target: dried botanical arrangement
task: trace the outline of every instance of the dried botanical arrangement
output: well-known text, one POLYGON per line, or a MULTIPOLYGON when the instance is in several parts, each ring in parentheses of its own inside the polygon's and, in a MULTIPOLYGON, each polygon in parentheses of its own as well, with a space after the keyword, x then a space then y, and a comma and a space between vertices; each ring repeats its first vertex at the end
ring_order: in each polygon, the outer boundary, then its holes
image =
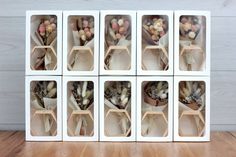
POLYGON ((56 132, 57 121, 56 117, 57 97, 57 86, 55 81, 34 81, 32 82, 31 83, 31 109, 33 113, 31 111, 32 117, 31 126, 31 131, 35 137, 37 135, 40 136, 45 136, 47 135, 54 136, 56 132), (41 123, 45 126, 35 126, 40 123, 35 121, 41 121, 41 123), (40 129, 36 130, 35 131, 34 127, 40 127, 40 129))
POLYGON ((159 106, 166 105, 168 102, 168 83, 165 81, 152 81, 154 82, 149 82, 145 85, 144 90, 144 101, 149 104, 153 106, 159 106))
POLYGON ((203 115, 205 114, 205 82, 201 81, 181 81, 179 84, 179 132, 180 136, 197 136, 199 137, 204 135, 205 127, 205 119, 203 115))
POLYGON ((180 50, 180 55, 183 55, 184 52, 184 61, 187 66, 187 70, 189 71, 193 70, 193 64, 201 64, 197 62, 198 58, 195 56, 194 56, 192 52, 196 52, 194 51, 200 52, 204 51, 202 46, 202 42, 204 41, 198 41, 201 40, 205 40, 203 39, 204 38, 200 39, 202 35, 202 29, 204 29, 203 22, 204 18, 201 16, 181 16, 180 19, 179 30, 180 50))
POLYGON ((158 70, 156 69, 163 70, 167 70, 168 68, 168 20, 167 16, 151 15, 144 15, 142 19, 142 42, 143 56, 142 60, 143 66, 142 65, 143 70, 151 70, 153 69, 158 70), (154 59, 153 63, 157 63, 156 64, 152 64, 152 66, 147 66, 148 63, 145 62, 150 62, 150 58, 154 59), (149 54, 153 56, 148 59, 145 60, 144 56, 149 54), (157 52, 158 54, 160 51, 160 56, 157 56, 157 52), (152 53, 156 53, 154 57, 152 53), (155 65, 158 64, 159 62, 159 65, 155 65))
POLYGON ((130 57, 131 35, 131 20, 130 16, 126 15, 107 15, 105 19, 105 61, 104 59, 105 67, 103 67, 107 70, 126 70, 130 69, 130 57))
POLYGON ((69 82, 68 85, 68 109, 69 113, 68 122, 68 134, 71 136, 92 136, 93 134, 93 110, 92 110, 94 103, 93 104, 94 99, 93 95, 94 89, 94 85, 92 81, 75 81, 73 82, 69 82))
POLYGON ((93 61, 94 41, 94 17, 92 16, 70 16, 68 20, 69 22, 68 24, 70 25, 69 30, 70 28, 71 33, 68 33, 68 37, 72 39, 73 43, 69 43, 73 45, 68 55, 68 70, 75 71, 88 71, 92 70, 93 66, 93 61))
POLYGON ((131 102, 131 83, 128 81, 110 81, 106 82, 107 85, 104 92, 104 102, 106 106, 107 110, 105 118, 105 134, 108 136, 130 136, 131 132, 130 112, 131 102), (112 132, 113 128, 112 127, 119 129, 112 132), (106 122, 108 123, 110 124, 106 124, 106 122))
POLYGON ((202 81, 181 81, 179 84, 179 101, 193 110, 198 110, 204 103, 205 85, 206 84, 202 81))
POLYGON ((57 17, 53 15, 48 15, 50 16, 41 16, 35 17, 35 18, 31 23, 31 36, 32 40, 35 44, 33 45, 35 45, 32 49, 31 60, 32 58, 31 64, 31 68, 34 70, 55 70, 56 66, 56 54, 55 49, 54 47, 56 43, 57 31, 57 17))
POLYGON ((168 121, 166 117, 168 116, 168 110, 167 112, 168 106, 168 82, 164 81, 149 81, 148 83, 144 82, 143 85, 143 99, 145 103, 142 104, 142 119, 141 132, 142 136, 146 136, 161 137, 167 136, 168 132, 168 121))

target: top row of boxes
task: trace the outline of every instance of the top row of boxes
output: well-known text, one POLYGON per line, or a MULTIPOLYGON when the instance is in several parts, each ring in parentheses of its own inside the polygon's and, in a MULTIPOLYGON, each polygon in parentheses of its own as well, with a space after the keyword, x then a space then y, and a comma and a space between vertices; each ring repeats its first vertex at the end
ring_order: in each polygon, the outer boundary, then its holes
POLYGON ((26 16, 26 75, 95 75, 93 76, 102 75, 210 75, 210 13, 206 11, 135 11, 107 11, 27 11, 26 16))

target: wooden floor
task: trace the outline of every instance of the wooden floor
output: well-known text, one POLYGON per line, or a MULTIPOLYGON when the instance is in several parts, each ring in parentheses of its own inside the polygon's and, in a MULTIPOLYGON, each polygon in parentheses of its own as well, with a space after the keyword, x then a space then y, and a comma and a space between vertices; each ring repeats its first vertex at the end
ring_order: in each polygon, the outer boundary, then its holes
POLYGON ((211 142, 203 143, 147 143, 131 142, 127 143, 107 142, 25 142, 25 137, 24 132, 12 132, 0 131, 0 156, 3 157, 56 157, 64 156, 62 157, 75 157, 81 156, 82 157, 148 157, 210 157, 236 157, 236 132, 212 132, 211 137, 211 142))

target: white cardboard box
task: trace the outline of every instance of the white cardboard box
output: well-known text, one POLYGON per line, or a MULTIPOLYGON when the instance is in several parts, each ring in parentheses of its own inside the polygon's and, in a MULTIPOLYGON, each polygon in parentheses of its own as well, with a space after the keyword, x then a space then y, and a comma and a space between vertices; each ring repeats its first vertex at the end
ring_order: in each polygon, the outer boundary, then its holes
MULTIPOLYGON (((137 74, 140 75, 173 75, 173 11, 165 11, 153 10, 143 11, 141 10, 137 12, 137 74), (154 32, 158 33, 157 37, 161 39, 154 42, 151 38, 152 37, 150 33, 144 28, 144 23, 147 27, 147 23, 153 22, 149 27, 153 27, 154 23, 153 21, 154 17, 156 19, 163 19, 163 22, 160 22, 156 24, 163 23, 163 26, 156 28, 163 29, 164 27, 164 31, 157 31, 157 30, 154 32), (166 34, 161 36, 160 37, 160 32, 165 32, 166 34), (165 29, 164 26, 166 27, 165 29)), ((155 35, 152 36, 156 37, 155 35)))
MULTIPOLYGON (((63 11, 63 66, 63 75, 94 75, 94 76, 98 75, 98 71, 99 65, 98 61, 99 53, 99 11, 63 11), (92 34, 94 34, 93 38, 88 38, 89 40, 90 41, 86 44, 82 43, 80 39, 82 35, 79 35, 79 33, 78 29, 74 31, 72 31, 71 24, 75 24, 75 22, 78 26, 79 17, 81 19, 80 24, 81 26, 81 20, 83 23, 83 18, 88 18, 89 23, 89 27, 86 27, 86 29, 89 28, 89 32, 95 32, 92 34), (74 59, 77 55, 78 59, 74 59)), ((78 28, 82 31, 84 31, 83 26, 81 27, 83 28, 78 28)))
POLYGON ((25 57, 26 63, 25 67, 26 71, 26 75, 61 75, 62 73, 62 11, 48 11, 40 10, 38 11, 27 11, 26 14, 26 53, 25 57), (45 46, 40 41, 35 32, 36 32, 39 26, 41 18, 44 18, 48 16, 48 15, 52 15, 56 16, 56 22, 57 20, 56 29, 56 40, 53 40, 50 44, 45 46), (52 50, 50 51, 46 51, 47 55, 48 53, 50 57, 51 58, 46 61, 45 65, 47 65, 47 70, 35 70, 35 66, 37 59, 38 56, 41 51, 42 54, 43 49, 52 50), (52 64, 47 64, 49 62, 52 64))
POLYGON ((171 77, 156 76, 152 76, 148 77, 144 76, 145 77, 138 77, 137 80, 137 129, 136 127, 137 133, 137 141, 148 141, 152 142, 171 141, 173 140, 172 136, 173 126, 173 78, 171 77), (168 100, 167 104, 164 104, 164 102, 161 106, 159 102, 157 105, 159 106, 153 106, 145 102, 144 90, 147 83, 156 82, 160 82, 160 80, 163 84, 162 85, 163 88, 164 82, 167 82, 168 86, 168 100), (149 125, 151 123, 154 125, 149 125))
MULTIPOLYGON (((115 77, 101 76, 100 79, 100 141, 135 141, 136 139, 136 78, 134 77, 118 77, 120 76, 115 77), (125 108, 123 109, 114 109, 114 105, 110 105, 109 108, 105 103, 105 101, 107 105, 108 100, 111 104, 110 98, 105 100, 104 91, 106 89, 111 85, 115 85, 116 83, 121 81, 125 81, 125 84, 129 82, 131 86, 131 91, 130 89, 131 95, 129 99, 128 98, 129 105, 125 106, 125 108), (122 123, 122 122, 126 122, 127 123, 122 123)), ((123 92, 123 90, 125 88, 121 88, 123 92)))
POLYGON ((61 107, 62 102, 61 97, 62 99, 61 92, 61 77, 59 76, 26 76, 25 81, 25 111, 26 109, 25 117, 26 125, 25 129, 26 133, 26 141, 61 141, 62 139, 62 105, 61 107), (56 83, 56 101, 55 98, 50 100, 46 98, 47 96, 44 97, 44 101, 42 102, 49 102, 48 107, 42 109, 42 107, 37 107, 36 109, 36 102, 33 96, 33 91, 36 87, 35 82, 37 82, 38 81, 55 81, 56 83), (51 125, 50 130, 46 132, 46 120, 48 125, 51 125), (49 120, 45 117, 49 115, 50 117, 51 124, 50 124, 49 123, 49 120), (55 103, 56 109, 51 109, 54 107, 50 106, 53 104, 55 103), (45 121, 43 122, 43 118, 45 121), (36 134, 34 135, 31 134, 36 134))
MULTIPOLYGON (((136 73, 136 12, 134 11, 118 10, 102 10, 100 13, 100 75, 135 75, 136 73), (127 30, 129 30, 125 32, 130 32, 132 36, 128 37, 127 37, 129 33, 125 35, 127 39, 131 38, 130 41, 125 41, 121 42, 121 40, 117 40, 112 44, 111 40, 105 40, 107 39, 105 33, 110 34, 112 28, 111 27, 111 22, 114 18, 119 22, 120 19, 126 19, 122 21, 125 23, 124 21, 128 21, 129 25, 127 30), (105 43, 109 43, 110 45, 109 45, 105 47, 105 43), (105 63, 108 59, 109 62, 105 64, 105 63), (123 43, 120 46, 119 43, 123 43)), ((119 28, 123 27, 122 24, 119 28)), ((111 38, 109 39, 113 39, 115 38, 111 38)), ((115 35, 114 33, 113 36, 115 35)))
MULTIPOLYGON (((174 90, 175 88, 174 95, 174 141, 209 141, 210 139, 210 78, 208 77, 174 77, 174 90), (202 101, 197 109, 195 104, 195 106, 191 106, 191 104, 186 103, 182 103, 183 97, 181 93, 180 95, 180 87, 181 85, 181 89, 185 88, 184 94, 192 89, 192 93, 190 91, 191 97, 196 97, 196 96, 199 91, 197 92, 195 91, 200 90, 201 96, 201 101, 202 101), (186 84, 187 81, 191 82, 191 84, 186 84), (195 84, 194 86, 194 82, 196 82, 195 84), (193 90, 196 89, 198 90, 193 90)), ((200 99, 195 99, 198 100, 200 99)))
POLYGON ((98 100, 98 78, 96 77, 69 77, 65 76, 64 78, 63 76, 63 140, 66 141, 98 141, 98 123, 99 119, 98 114, 99 105, 98 100), (78 82, 82 83, 81 82, 84 81, 92 81, 94 89, 93 90, 93 106, 90 105, 89 109, 85 110, 81 110, 71 109, 68 106, 71 99, 68 99, 71 97, 68 95, 69 89, 69 83, 78 82), (75 131, 79 123, 79 120, 76 125, 73 126, 74 123, 69 123, 70 120, 72 122, 73 122, 77 120, 73 119, 72 115, 77 116, 86 115, 86 121, 88 128, 86 128, 88 136, 80 136, 75 134, 75 131), (71 134, 69 136, 69 130, 71 134))
POLYGON ((174 36, 174 46, 175 44, 174 52, 174 63, 175 67, 174 72, 175 75, 210 75, 210 35, 211 29, 210 20, 210 12, 206 11, 175 11, 174 14, 175 21, 174 26, 175 33, 174 36), (189 20, 193 22, 185 22, 189 20), (180 34, 181 31, 181 36, 180 34))

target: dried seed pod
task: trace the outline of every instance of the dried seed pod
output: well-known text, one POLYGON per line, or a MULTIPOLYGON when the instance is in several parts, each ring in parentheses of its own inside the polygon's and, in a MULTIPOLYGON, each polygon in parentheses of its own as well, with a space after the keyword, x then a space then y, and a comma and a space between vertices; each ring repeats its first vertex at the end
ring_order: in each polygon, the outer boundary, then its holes
POLYGON ((121 26, 125 25, 124 24, 124 19, 119 19, 118 21, 118 25, 121 26))
POLYGON ((157 91, 160 91, 162 88, 162 82, 160 80, 157 85, 157 91))
POLYGON ((122 109, 123 108, 125 108, 127 103, 128 103, 128 99, 129 101, 128 97, 125 97, 121 102, 122 109))
POLYGON ((191 94, 193 90, 192 89, 192 82, 190 81, 186 81, 186 87, 189 91, 191 94))
POLYGON ((93 90, 90 90, 86 91, 86 96, 83 98, 90 98, 92 96, 93 92, 93 90))
POLYGON ((47 91, 49 91, 54 87, 55 83, 56 82, 52 81, 48 83, 47 87, 47 91))
POLYGON ((119 104, 118 103, 117 97, 115 96, 114 96, 109 100, 115 105, 119 104))
POLYGON ((87 86, 88 82, 86 81, 84 81, 82 89, 82 97, 85 97, 86 95, 87 86))
POLYGON ((82 103, 84 105, 88 105, 90 101, 89 99, 84 99, 82 103))
POLYGON ((51 98, 55 96, 57 91, 57 88, 54 88, 52 89, 48 92, 47 97, 51 98))
POLYGON ((182 89, 184 94, 186 97, 190 96, 191 93, 190 92, 187 88, 184 88, 182 89))
POLYGON ((127 88, 123 88, 121 95, 121 98, 120 98, 122 102, 126 97, 128 89, 127 88))
POLYGON ((77 95, 80 96, 81 96, 82 92, 80 84, 79 83, 77 88, 76 92, 77 90, 77 95))

